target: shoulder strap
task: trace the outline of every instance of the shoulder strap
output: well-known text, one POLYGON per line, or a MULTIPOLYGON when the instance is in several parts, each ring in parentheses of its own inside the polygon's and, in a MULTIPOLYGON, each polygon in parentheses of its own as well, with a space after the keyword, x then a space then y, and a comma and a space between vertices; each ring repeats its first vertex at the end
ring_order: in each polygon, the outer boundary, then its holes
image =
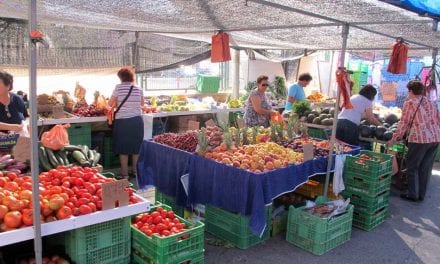
POLYGON ((414 114, 411 120, 408 131, 410 131, 412 127, 413 123, 414 120, 417 113, 424 98, 423 95, 422 97, 415 112, 414 113, 414 114))
POLYGON ((131 94, 134 86, 135 85, 131 85, 130 89, 128 93, 121 103, 117 108, 114 113, 115 114, 116 114, 127 100, 131 94))

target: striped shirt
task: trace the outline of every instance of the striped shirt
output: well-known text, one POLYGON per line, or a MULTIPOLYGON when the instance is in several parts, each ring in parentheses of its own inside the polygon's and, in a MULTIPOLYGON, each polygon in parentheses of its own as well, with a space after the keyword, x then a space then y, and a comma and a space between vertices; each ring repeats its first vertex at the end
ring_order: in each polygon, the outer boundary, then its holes
POLYGON ((408 142, 415 143, 436 143, 440 142, 440 114, 435 103, 424 97, 422 102, 417 112, 416 111, 422 97, 417 95, 416 97, 407 99, 403 105, 402 116, 397 129, 393 136, 394 141, 403 139, 406 131, 409 127, 415 112, 416 112, 409 135, 408 142))
MULTIPOLYGON (((141 100, 143 97, 143 90, 134 84, 132 92, 129 97, 122 106, 114 118, 119 119, 124 119, 138 116, 142 115, 141 100)), ((130 88, 133 84, 128 82, 125 82, 117 85, 111 95, 117 98, 117 105, 119 106, 129 92, 130 88)))

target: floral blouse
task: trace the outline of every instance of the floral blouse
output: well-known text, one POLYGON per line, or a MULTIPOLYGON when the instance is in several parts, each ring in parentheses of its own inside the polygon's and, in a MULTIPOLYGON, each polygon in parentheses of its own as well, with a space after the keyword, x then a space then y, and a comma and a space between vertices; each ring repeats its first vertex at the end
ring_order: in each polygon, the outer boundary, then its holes
POLYGON ((250 94, 245 107, 244 121, 248 127, 261 126, 267 127, 271 124, 269 124, 270 117, 267 115, 261 115, 257 113, 252 105, 252 101, 249 99, 253 96, 257 96, 260 97, 261 101, 261 106, 262 108, 267 110, 271 110, 272 108, 265 94, 260 94, 255 88, 250 94))
POLYGON ((436 143, 440 142, 440 114, 438 110, 437 105, 426 97, 423 97, 423 101, 420 106, 417 112, 416 111, 422 97, 419 96, 407 99, 403 105, 402 116, 397 129, 392 138, 397 141, 404 138, 406 130, 409 129, 410 124, 413 117, 414 119, 412 126, 409 132, 408 142, 415 143, 436 143))

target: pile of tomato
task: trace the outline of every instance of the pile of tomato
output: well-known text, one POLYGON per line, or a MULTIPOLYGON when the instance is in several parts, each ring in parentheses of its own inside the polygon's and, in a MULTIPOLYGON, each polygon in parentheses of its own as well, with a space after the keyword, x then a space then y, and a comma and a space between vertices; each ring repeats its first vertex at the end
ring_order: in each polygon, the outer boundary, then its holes
MULTIPOLYGON (((39 193, 42 223, 69 218, 73 216, 85 215, 102 209, 102 183, 115 181, 115 179, 102 177, 95 169, 79 167, 60 167, 53 169, 48 172, 44 172, 39 175, 39 193)), ((32 178, 29 176, 20 176, 12 172, 4 173, 0 172, 0 232, 8 231, 14 229, 33 225, 32 192, 32 178)), ((125 191, 129 192, 130 198, 129 203, 132 204, 138 202, 137 198, 133 195, 132 189, 128 188, 125 191)))
POLYGON ((140 214, 134 217, 132 221, 132 226, 138 229, 147 236, 151 236, 156 235, 161 237, 165 237, 169 236, 183 232, 187 230, 185 224, 180 221, 179 218, 175 217, 175 213, 172 211, 168 211, 160 207, 159 207, 153 212, 140 214))

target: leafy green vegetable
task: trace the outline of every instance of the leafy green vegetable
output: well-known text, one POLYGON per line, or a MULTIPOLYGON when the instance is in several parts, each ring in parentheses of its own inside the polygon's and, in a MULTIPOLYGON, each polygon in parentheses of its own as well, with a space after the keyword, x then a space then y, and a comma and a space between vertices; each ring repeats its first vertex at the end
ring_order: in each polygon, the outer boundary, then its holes
POLYGON ((301 101, 294 103, 293 108, 292 108, 294 113, 299 114, 297 115, 302 116, 304 115, 306 111, 311 111, 311 107, 310 102, 306 101, 301 101))

